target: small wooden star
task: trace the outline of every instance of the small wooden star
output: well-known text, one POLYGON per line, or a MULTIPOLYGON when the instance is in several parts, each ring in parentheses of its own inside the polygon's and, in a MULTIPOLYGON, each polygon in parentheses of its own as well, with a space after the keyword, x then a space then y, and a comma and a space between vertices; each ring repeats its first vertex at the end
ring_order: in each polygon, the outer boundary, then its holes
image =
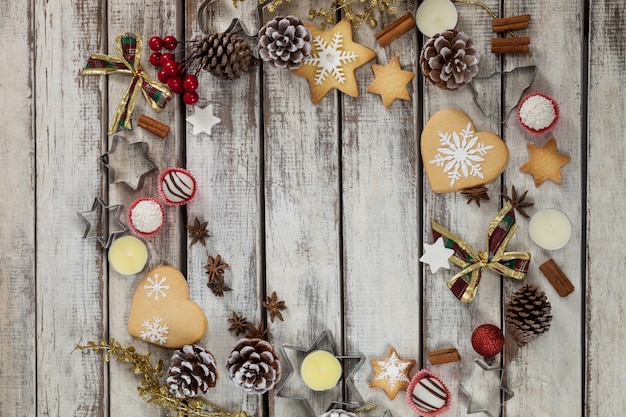
POLYGON ((218 255, 214 258, 208 255, 208 263, 203 267, 206 269, 206 273, 208 277, 209 282, 213 281, 217 278, 223 276, 225 268, 229 267, 229 264, 221 262, 221 257, 222 256, 218 255))
POLYGON ((490 199, 487 193, 489 188, 482 186, 478 187, 462 190, 461 194, 468 197, 467 204, 469 204, 474 200, 479 208, 480 206, 480 201, 483 200, 490 200, 490 199))
POLYGON ((530 173, 533 177, 536 188, 544 183, 548 179, 560 184, 562 183, 562 179, 560 169, 565 165, 570 162, 571 158, 557 152, 556 141, 553 136, 543 147, 528 143, 529 159, 525 164, 520 167, 520 171, 530 173))
POLYGON ((375 75, 375 80, 367 88, 367 92, 378 94, 381 96, 385 108, 390 107, 395 98, 410 101, 411 97, 406 86, 416 75, 412 72, 402 70, 400 66, 399 57, 395 56, 386 66, 372 64, 372 68, 375 75))
POLYGON ((396 396, 399 390, 407 388, 410 382, 409 373, 416 361, 414 360, 404 360, 399 357, 393 346, 384 360, 371 360, 370 363, 376 375, 370 383, 370 388, 383 388, 390 399, 393 400, 396 396))
POLYGON ((270 317, 271 322, 273 323, 276 316, 280 321, 284 321, 281 311, 287 309, 285 305, 285 301, 278 301, 277 292, 274 290, 270 297, 267 297, 267 301, 262 303, 262 306, 268 310, 270 317))

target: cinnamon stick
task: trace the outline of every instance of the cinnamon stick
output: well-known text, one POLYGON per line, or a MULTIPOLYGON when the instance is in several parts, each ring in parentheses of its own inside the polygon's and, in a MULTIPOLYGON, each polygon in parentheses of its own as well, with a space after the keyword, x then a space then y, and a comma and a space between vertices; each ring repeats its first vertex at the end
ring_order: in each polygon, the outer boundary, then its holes
POLYGON ((460 361, 461 359, 457 349, 453 348, 446 348, 448 349, 443 349, 435 351, 429 352, 427 353, 429 360, 432 365, 436 365, 460 361))
POLYGON ((411 13, 407 12, 402 16, 398 19, 380 31, 375 36, 380 46, 382 47, 386 46, 416 25, 415 21, 411 13))
POLYGON ((574 291, 574 286, 568 278, 553 260, 550 259, 538 267, 540 270, 561 297, 564 297, 570 294, 574 291))
POLYGON ((509 37, 507 38, 491 38, 491 46, 494 47, 512 46, 517 45, 526 45, 530 44, 530 37, 509 37))
POLYGON ((165 138, 170 131, 170 127, 158 121, 147 116, 142 114, 138 120, 138 126, 160 137, 161 138, 165 138))
POLYGON ((529 45, 512 45, 508 46, 491 46, 491 52, 495 54, 520 54, 529 53, 529 45))
POLYGON ((492 24, 492 32, 503 32, 523 29, 529 27, 530 17, 529 13, 524 15, 521 15, 502 18, 493 19, 492 24))

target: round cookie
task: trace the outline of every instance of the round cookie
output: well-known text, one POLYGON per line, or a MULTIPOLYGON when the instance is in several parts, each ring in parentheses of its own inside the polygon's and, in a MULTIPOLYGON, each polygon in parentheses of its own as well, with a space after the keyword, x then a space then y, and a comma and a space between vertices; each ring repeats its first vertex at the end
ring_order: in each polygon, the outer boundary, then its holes
POLYGON ((454 192, 474 187, 492 182, 505 170, 509 157, 508 148, 501 138, 490 132, 477 132, 470 117, 460 111, 452 109, 445 109, 436 113, 426 124, 422 132, 420 144, 422 158, 426 174, 433 191, 437 193, 443 193, 454 192))

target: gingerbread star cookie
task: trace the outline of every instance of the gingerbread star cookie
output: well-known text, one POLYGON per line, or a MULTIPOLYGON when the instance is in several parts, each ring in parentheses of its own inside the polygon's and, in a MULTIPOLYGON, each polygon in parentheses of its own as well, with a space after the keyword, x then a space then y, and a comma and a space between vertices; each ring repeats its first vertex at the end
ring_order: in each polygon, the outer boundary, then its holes
POLYGON ((399 390, 406 388, 410 384, 409 372, 415 363, 415 360, 404 360, 399 357, 394 347, 392 347, 387 357, 382 360, 371 360, 370 363, 376 375, 370 383, 370 388, 380 388, 384 389, 388 397, 392 400, 394 400, 399 390))
POLYGON ((560 169, 565 165, 570 162, 571 158, 565 155, 558 153, 556 146, 556 139, 553 137, 542 147, 529 143, 527 145, 529 153, 529 159, 525 164, 520 167, 520 171, 530 173, 533 177, 535 185, 537 188, 549 179, 561 185, 562 179, 560 169))
POLYGON ((335 88, 353 97, 358 96, 358 90, 355 70, 375 57, 375 51, 352 41, 352 25, 349 20, 343 19, 330 30, 324 31, 307 23, 306 25, 312 33, 312 45, 310 57, 304 60, 302 66, 292 72, 308 79, 311 91, 311 99, 314 104, 318 104, 321 100, 331 89, 335 88))
POLYGON ((371 65, 375 75, 375 80, 367 87, 367 92, 378 94, 381 96, 385 108, 389 108, 395 99, 400 99, 410 101, 411 97, 407 89, 407 84, 416 76, 413 72, 401 70, 399 59, 397 55, 385 66, 374 64, 371 65))

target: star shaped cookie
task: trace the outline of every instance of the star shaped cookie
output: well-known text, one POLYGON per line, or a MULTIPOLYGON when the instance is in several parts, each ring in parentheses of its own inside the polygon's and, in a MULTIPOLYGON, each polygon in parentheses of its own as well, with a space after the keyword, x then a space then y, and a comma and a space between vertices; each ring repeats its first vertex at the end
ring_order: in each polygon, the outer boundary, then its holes
POLYGON ((358 97, 358 87, 355 73, 356 69, 363 65, 375 57, 375 51, 352 41, 352 23, 348 20, 344 19, 328 31, 324 31, 307 23, 306 25, 312 33, 311 54, 298 69, 292 70, 293 73, 306 78, 309 82, 311 91, 311 99, 314 104, 318 104, 327 93, 334 88, 354 97, 358 97))
POLYGON ((530 173, 533 177, 536 188, 543 184, 546 180, 550 179, 558 184, 562 184, 562 181, 560 169, 565 165, 570 162, 571 158, 557 152, 556 141, 553 136, 543 147, 528 143, 529 159, 525 164, 520 167, 520 171, 530 173))
POLYGON ((375 75, 375 79, 367 88, 367 92, 378 94, 381 96, 385 108, 389 108, 395 99, 400 99, 410 101, 411 97, 407 89, 407 85, 416 75, 412 72, 402 70, 400 66, 399 57, 395 56, 386 66, 372 64, 372 68, 375 75))
POLYGON ((370 362, 375 374, 375 376, 369 386, 372 388, 380 388, 384 389, 386 393, 391 400, 395 399, 398 391, 407 387, 410 383, 409 372, 415 363, 415 360, 404 360, 399 357, 394 347, 392 347, 387 357, 382 360, 371 360, 370 362))
POLYGON ((211 132, 213 126, 221 122, 221 119, 213 115, 213 107, 211 103, 202 109, 198 106, 194 106, 194 114, 187 117, 186 121, 192 124, 193 128, 192 135, 196 136, 201 133, 205 133, 210 136, 211 132))
POLYGON ((441 268, 450 269, 448 258, 454 254, 454 250, 445 247, 443 238, 439 237, 432 245, 425 243, 424 246, 425 253, 419 259, 419 261, 428 264, 432 274, 436 273, 441 268))

